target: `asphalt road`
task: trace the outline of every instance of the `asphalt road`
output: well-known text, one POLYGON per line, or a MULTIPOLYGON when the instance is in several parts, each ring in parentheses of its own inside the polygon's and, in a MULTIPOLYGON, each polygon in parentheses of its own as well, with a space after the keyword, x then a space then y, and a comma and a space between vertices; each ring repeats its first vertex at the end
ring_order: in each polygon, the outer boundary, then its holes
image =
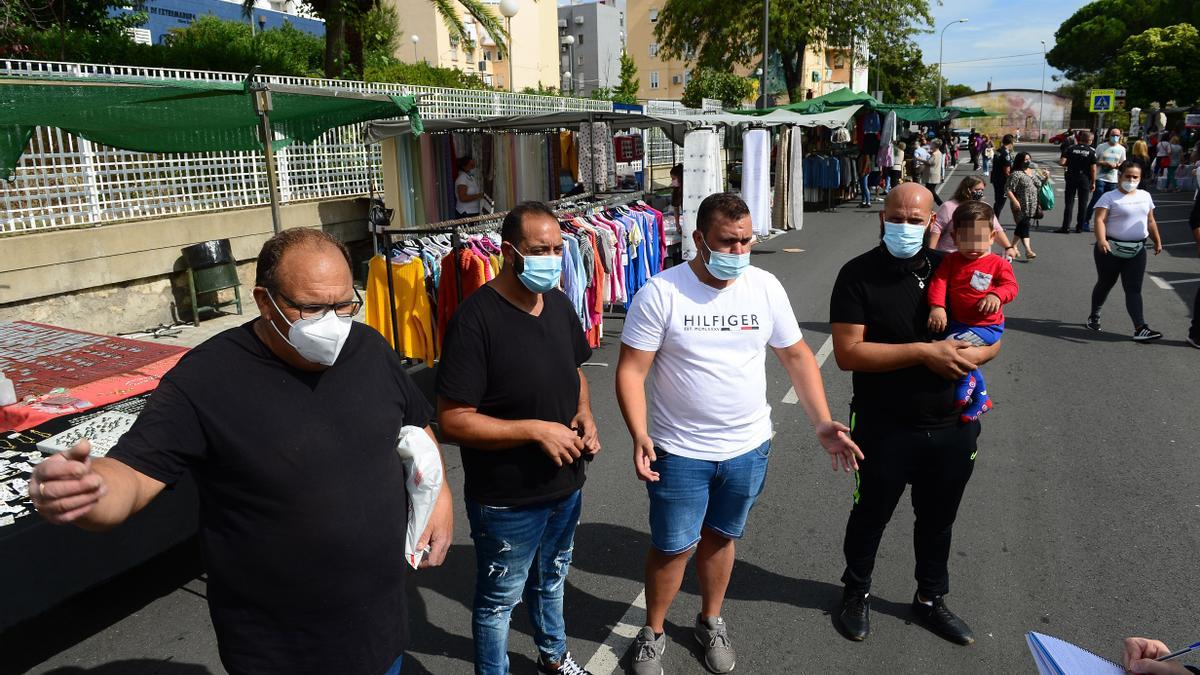
MULTIPOLYGON (((742 539, 725 609, 741 672, 1035 673, 1023 636, 1027 630, 1049 633, 1114 658, 1123 635, 1154 635, 1173 645, 1197 640, 1197 556, 1200 551, 1200 427, 1195 406, 1200 397, 1200 353, 1183 342, 1193 295, 1200 287, 1200 266, 1186 221, 1191 195, 1157 194, 1159 224, 1168 247, 1151 261, 1144 292, 1147 320, 1167 336, 1155 344, 1134 344, 1119 286, 1108 301, 1101 334, 1084 330, 1094 272, 1091 235, 1050 233, 1062 220, 1058 209, 1033 233, 1038 260, 1016 263, 1022 295, 1009 307, 1002 354, 985 369, 996 408, 984 420, 977 465, 959 513, 952 552, 950 606, 973 626, 979 641, 971 647, 955 647, 909 621, 908 604, 914 590, 911 505, 903 499, 881 546, 875 578, 873 634, 865 643, 848 643, 832 627, 830 611, 839 603, 842 535, 850 505, 852 477, 832 472, 799 407, 781 402, 790 387, 781 366, 768 359, 768 395, 777 431, 767 486, 742 539)), ((182 548, 40 619, 0 635, 0 672, 198 675, 221 672, 193 550, 182 548)), ((629 639, 609 636, 620 621, 641 626, 642 610, 629 608, 642 590, 642 566, 648 542, 646 491, 633 475, 629 438, 620 419, 613 384, 621 319, 606 319, 607 338, 587 369, 605 450, 590 467, 565 605, 570 647, 580 662, 606 663, 606 639, 624 666, 629 639)), ((829 292, 840 265, 878 242, 878 210, 846 206, 833 213, 806 213, 804 228, 756 247, 752 262, 781 278, 814 352, 827 341, 829 292)), ((474 560, 461 503, 455 542, 445 567, 413 576, 408 673, 470 673, 470 613, 474 560)), ((691 644, 690 627, 700 601, 693 571, 669 615, 667 673, 704 673, 691 644)), ((532 673, 535 651, 522 606, 514 614, 510 644, 514 674, 532 673)), ((845 419, 851 394, 850 378, 829 359, 822 370, 834 416, 845 419)), ((452 484, 461 487, 461 466, 456 449, 447 450, 452 484)), ((1058 155, 1050 146, 1034 146, 1035 156, 1048 162, 1058 155)), ((942 191, 948 196, 969 166, 961 166, 942 191)))

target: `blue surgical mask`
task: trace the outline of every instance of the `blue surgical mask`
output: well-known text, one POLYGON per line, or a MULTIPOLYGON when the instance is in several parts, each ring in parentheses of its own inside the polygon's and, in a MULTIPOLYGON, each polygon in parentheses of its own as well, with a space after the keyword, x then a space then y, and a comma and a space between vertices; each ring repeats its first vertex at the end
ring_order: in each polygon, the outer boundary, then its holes
POLYGON ((725 281, 730 281, 738 278, 750 265, 750 253, 738 254, 716 252, 711 249, 705 240, 701 237, 702 242, 709 253, 709 259, 705 263, 705 267, 715 278, 725 281))
POLYGON ((562 270, 562 258, 556 255, 526 256, 522 254, 513 247, 513 251, 523 260, 522 270, 518 276, 519 279, 529 291, 540 294, 548 292, 558 287, 562 270))
POLYGON ((1109 139, 1110 144, 1115 145, 1119 144, 1120 138, 1119 136, 1110 136, 1109 139))
POLYGON ((885 222, 884 229, 883 241, 890 254, 899 259, 910 259, 923 249, 926 231, 924 226, 897 222, 885 222))

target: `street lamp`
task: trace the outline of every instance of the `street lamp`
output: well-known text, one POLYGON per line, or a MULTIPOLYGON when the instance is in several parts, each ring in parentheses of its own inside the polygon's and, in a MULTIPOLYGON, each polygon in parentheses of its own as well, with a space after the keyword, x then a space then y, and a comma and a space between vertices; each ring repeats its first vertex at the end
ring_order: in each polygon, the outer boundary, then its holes
MULTIPOLYGON (((568 65, 569 67, 574 65, 573 47, 576 41, 575 35, 567 34, 562 40, 563 44, 567 45, 569 50, 568 53, 568 65)), ((574 82, 572 81, 570 85, 570 93, 574 94, 574 82)), ((569 71, 567 71, 568 74, 564 77, 569 77, 569 71)))
POLYGON ((419 35, 413 34, 410 38, 413 46, 414 52, 414 63, 418 62, 417 51, 417 46, 420 41, 419 35))
POLYGON ((1045 73, 1046 67, 1046 42, 1042 39, 1041 44, 1043 52, 1043 61, 1042 76, 1039 105, 1039 142, 1045 141, 1044 116, 1045 73))
POLYGON ((562 77, 566 82, 568 86, 570 86, 573 90, 573 82, 572 77, 573 75, 571 71, 567 70, 563 72, 562 77))
POLYGON ((519 11, 519 0, 502 0, 499 4, 499 11, 505 18, 505 27, 508 37, 509 83, 510 92, 515 91, 513 80, 513 37, 511 29, 511 20, 519 11))
POLYGON ((958 23, 966 23, 969 19, 963 18, 946 25, 941 31, 939 43, 939 56, 938 79, 938 100, 937 104, 938 108, 942 108, 942 97, 943 65, 944 33, 949 27, 958 23))

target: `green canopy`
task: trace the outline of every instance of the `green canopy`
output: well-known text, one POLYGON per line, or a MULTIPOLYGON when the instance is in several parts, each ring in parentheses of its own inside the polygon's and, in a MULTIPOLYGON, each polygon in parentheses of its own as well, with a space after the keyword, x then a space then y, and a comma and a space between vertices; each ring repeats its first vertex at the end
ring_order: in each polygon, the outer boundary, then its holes
POLYGON ((980 108, 949 106, 939 107, 931 105, 888 104, 882 103, 865 93, 852 91, 847 87, 819 97, 787 105, 761 109, 746 109, 734 111, 741 114, 761 116, 776 110, 782 110, 805 114, 815 114, 855 105, 861 105, 881 113, 895 112, 897 117, 911 123, 927 123, 942 122, 961 117, 986 117, 990 114, 980 108))
MULTIPOLYGON (((0 78, 0 177, 9 180, 37 125, 57 127, 91 141, 116 148, 155 153, 264 150, 259 134, 260 119, 254 108, 254 93, 245 83, 171 80, 55 77, 51 78, 0 78)), ((369 120, 407 116, 418 130, 421 124, 415 98, 330 89, 267 84, 273 100, 270 121, 276 149, 296 141, 311 142, 330 129, 369 120)))

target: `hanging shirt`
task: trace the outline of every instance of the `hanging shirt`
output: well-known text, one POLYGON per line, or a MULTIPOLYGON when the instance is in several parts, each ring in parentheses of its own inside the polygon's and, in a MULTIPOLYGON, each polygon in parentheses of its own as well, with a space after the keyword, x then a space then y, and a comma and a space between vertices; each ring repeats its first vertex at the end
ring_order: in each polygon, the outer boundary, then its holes
POLYGON ((383 335, 393 349, 398 348, 392 339, 392 310, 395 310, 400 353, 409 358, 420 359, 431 366, 436 358, 436 346, 433 334, 433 316, 425 281, 425 271, 423 261, 415 259, 403 264, 389 263, 383 255, 377 255, 370 260, 365 302, 366 308, 366 323, 383 335), (387 272, 391 270, 395 304, 389 303, 387 272))

